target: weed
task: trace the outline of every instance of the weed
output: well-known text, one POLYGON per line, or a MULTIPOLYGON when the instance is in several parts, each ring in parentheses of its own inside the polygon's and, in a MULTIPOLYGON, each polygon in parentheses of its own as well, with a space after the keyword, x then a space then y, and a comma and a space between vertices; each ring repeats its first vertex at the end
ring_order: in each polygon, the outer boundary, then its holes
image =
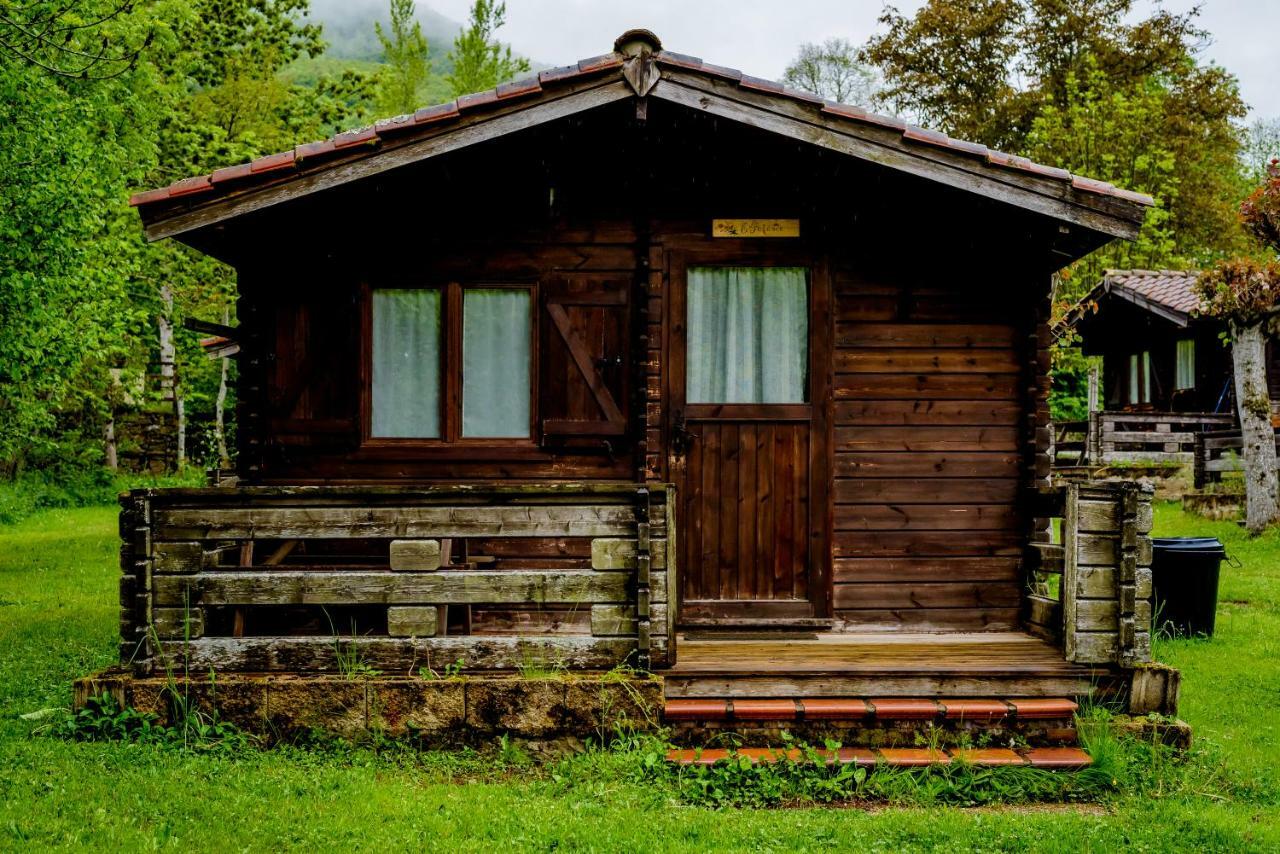
POLYGON ((453 662, 445 664, 441 671, 437 671, 431 668, 429 664, 418 668, 418 677, 428 681, 441 680, 454 680, 462 678, 462 673, 466 666, 466 660, 460 657, 453 662))
POLYGON ((195 750, 203 752, 239 753, 256 745, 255 738, 229 722, 220 720, 216 714, 208 714, 188 708, 185 714, 171 725, 164 725, 156 715, 121 706, 111 694, 105 693, 88 699, 81 710, 64 714, 49 727, 50 734, 72 741, 107 741, 146 744, 195 750))
POLYGON ((380 676, 382 671, 365 662, 361 648, 353 641, 357 635, 357 629, 354 619, 351 625, 351 633, 352 641, 344 642, 334 626, 332 619, 326 610, 322 609, 329 623, 334 640, 334 652, 336 669, 345 681, 356 681, 380 676))

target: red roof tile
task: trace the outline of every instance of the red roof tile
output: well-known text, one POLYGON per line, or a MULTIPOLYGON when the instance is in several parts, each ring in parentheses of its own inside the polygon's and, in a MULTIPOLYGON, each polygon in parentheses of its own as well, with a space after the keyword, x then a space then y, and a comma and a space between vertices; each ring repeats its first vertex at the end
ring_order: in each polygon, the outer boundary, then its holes
MULTIPOLYGON (((536 76, 501 84, 497 89, 463 96, 455 102, 425 107, 408 116, 398 116, 376 122, 373 126, 341 133, 332 139, 299 145, 295 150, 267 156, 251 162, 246 173, 243 164, 218 170, 213 176, 199 176, 178 182, 170 187, 139 193, 130 198, 131 204, 139 206, 164 203, 173 198, 208 191, 232 182, 237 184, 264 173, 295 169, 305 160, 309 165, 362 144, 374 148, 380 138, 416 130, 423 126, 456 118, 461 111, 483 110, 503 100, 536 95, 553 86, 585 76, 621 69, 626 59, 621 53, 610 52, 569 65, 540 71, 536 76)), ((794 90, 775 82, 745 75, 737 70, 705 63, 700 58, 659 49, 654 55, 658 64, 735 82, 740 87, 819 108, 823 115, 896 131, 907 141, 981 157, 992 167, 1018 170, 1071 185, 1078 191, 1115 197, 1139 205, 1152 205, 1151 197, 1116 188, 1108 183, 1072 175, 1063 169, 1036 164, 1025 158, 987 150, 984 146, 953 139, 945 134, 909 126, 899 118, 874 114, 858 107, 826 102, 811 93, 794 90)), ((652 47, 658 47, 657 37, 647 34, 652 47)))
POLYGON ((1200 299, 1193 289, 1199 275, 1198 271, 1107 270, 1097 285, 1069 311, 1059 325, 1059 332, 1071 327, 1096 310, 1101 297, 1112 294, 1163 316, 1184 327, 1200 306, 1200 299))

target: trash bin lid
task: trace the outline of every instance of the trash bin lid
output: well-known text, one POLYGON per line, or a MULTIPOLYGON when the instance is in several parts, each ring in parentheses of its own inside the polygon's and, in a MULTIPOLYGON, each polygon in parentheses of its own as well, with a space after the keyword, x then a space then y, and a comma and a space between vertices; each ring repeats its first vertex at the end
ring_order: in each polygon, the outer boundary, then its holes
POLYGON ((1225 548, 1219 539, 1212 537, 1177 537, 1173 538, 1152 538, 1154 550, 1167 552, 1220 553, 1225 555, 1225 548))

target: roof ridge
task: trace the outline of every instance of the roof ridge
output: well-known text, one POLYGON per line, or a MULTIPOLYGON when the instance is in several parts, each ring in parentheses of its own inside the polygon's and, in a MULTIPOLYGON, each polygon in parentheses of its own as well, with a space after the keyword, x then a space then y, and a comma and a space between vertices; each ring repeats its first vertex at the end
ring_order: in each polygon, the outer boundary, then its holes
MULTIPOLYGON (((546 89, 606 72, 621 70, 629 57, 615 50, 568 65, 545 69, 520 79, 506 82, 485 91, 463 95, 451 101, 419 108, 413 112, 379 119, 367 125, 338 132, 326 139, 297 145, 291 149, 174 182, 167 186, 136 193, 130 199, 131 205, 140 207, 209 192, 250 179, 269 180, 290 169, 296 172, 309 165, 375 148, 397 135, 458 119, 465 113, 484 110, 518 99, 543 94, 546 89)), ((986 165, 1057 181, 1085 193, 1109 196, 1147 207, 1154 204, 1152 197, 1058 168, 954 138, 942 132, 917 127, 900 118, 877 114, 855 105, 840 104, 776 82, 745 75, 741 71, 704 62, 701 58, 659 49, 649 54, 658 64, 719 78, 746 89, 776 97, 784 97, 819 110, 820 115, 894 131, 904 143, 942 149, 982 160, 986 165)), ((647 31, 628 31, 632 35, 640 34, 660 47, 657 37, 647 31)))

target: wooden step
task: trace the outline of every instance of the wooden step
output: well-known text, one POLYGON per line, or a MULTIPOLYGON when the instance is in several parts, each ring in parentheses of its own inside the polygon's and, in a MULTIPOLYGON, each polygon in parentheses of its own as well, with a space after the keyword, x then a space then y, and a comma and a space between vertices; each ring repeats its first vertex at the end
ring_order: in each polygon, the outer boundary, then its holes
POLYGON ((1104 671, 1095 672, 1084 668, 1056 672, 1004 673, 922 673, 843 674, 749 675, 694 674, 672 670, 664 676, 665 694, 668 698, 781 697, 823 697, 834 698, 854 696, 911 697, 1088 697, 1108 674, 1104 671))
MULTIPOLYGON (((867 767, 881 765, 889 767, 927 767, 962 762, 977 766, 992 767, 1000 766, 1033 767, 1046 770, 1079 770, 1091 764, 1091 758, 1083 749, 1072 747, 1043 747, 1019 749, 995 748, 885 748, 853 747, 818 751, 819 760, 831 764, 855 764, 867 767)), ((666 761, 683 766, 711 766, 717 762, 745 758, 754 763, 766 763, 783 761, 800 762, 809 761, 804 751, 797 749, 767 748, 713 749, 674 749, 667 752, 666 761)))
POLYGON ((667 722, 682 721, 714 722, 733 721, 753 722, 770 721, 839 721, 858 722, 933 721, 1007 722, 1034 720, 1071 720, 1078 708, 1077 703, 1065 697, 1049 698, 1019 698, 845 697, 835 698, 802 696, 774 698, 667 698, 663 714, 667 722))

